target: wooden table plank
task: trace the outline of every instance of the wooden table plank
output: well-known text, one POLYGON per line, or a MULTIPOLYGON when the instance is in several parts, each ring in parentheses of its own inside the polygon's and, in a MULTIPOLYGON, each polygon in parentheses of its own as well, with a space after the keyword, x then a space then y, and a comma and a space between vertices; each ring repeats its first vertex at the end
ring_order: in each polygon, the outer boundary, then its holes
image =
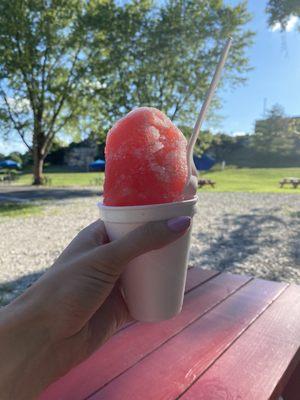
MULTIPOLYGON (((249 281, 250 277, 228 274, 223 274, 218 276, 191 290, 185 297, 183 311, 177 316, 169 320, 158 323, 136 323, 126 329, 119 332, 115 335, 86 361, 72 370, 64 377, 53 384, 41 395, 40 400, 51 400, 55 399, 64 400, 81 400, 101 387, 128 368, 140 360, 167 340, 178 333, 187 325, 191 323, 247 282, 249 281)), ((194 282, 201 277, 193 275, 194 282)))
POLYGON ((174 400, 188 387, 210 366, 274 300, 287 286, 286 284, 259 280, 253 280, 222 302, 201 318, 197 320, 156 350, 101 389, 88 399, 93 400, 118 400, 131 400, 135 399, 146 400, 174 400))
MULTIPOLYGON (((262 315, 230 348, 180 399, 185 400, 199 400, 232 399, 255 400, 278 399, 294 370, 300 363, 300 287, 292 284, 262 315)), ((299 400, 300 396, 298 391, 298 396, 294 398, 299 400)))
POLYGON ((220 274, 218 271, 214 270, 205 270, 195 267, 191 268, 189 268, 187 275, 185 291, 185 293, 189 292, 191 290, 200 284, 201 284, 219 274, 220 274))

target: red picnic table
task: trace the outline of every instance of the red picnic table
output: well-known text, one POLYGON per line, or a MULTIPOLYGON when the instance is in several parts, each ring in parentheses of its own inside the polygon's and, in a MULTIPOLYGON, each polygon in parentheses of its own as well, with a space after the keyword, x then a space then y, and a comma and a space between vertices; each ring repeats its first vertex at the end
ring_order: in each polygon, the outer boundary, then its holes
POLYGON ((122 328, 92 356, 49 387, 38 400, 117 400, 176 400, 258 400, 277 399, 282 395, 284 400, 300 400, 300 286, 285 283, 273 282, 249 277, 193 268, 188 271, 185 299, 182 312, 172 319, 157 323, 147 323, 133 322, 122 328))

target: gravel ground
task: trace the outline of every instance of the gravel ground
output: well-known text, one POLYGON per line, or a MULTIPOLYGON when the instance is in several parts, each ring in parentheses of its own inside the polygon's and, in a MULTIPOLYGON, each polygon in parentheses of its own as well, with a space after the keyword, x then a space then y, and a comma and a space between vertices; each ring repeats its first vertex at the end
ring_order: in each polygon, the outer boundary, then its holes
MULTIPOLYGON (((235 273, 248 274, 273 280, 281 280, 300 284, 300 195, 232 193, 200 193, 198 211, 194 221, 192 246, 190 256, 190 264, 204 268, 235 273)), ((24 218, 14 218, 0 217, 1 240, 0 245, 0 304, 6 304, 29 285, 48 267, 77 232, 98 217, 95 196, 81 199, 70 199, 53 201, 44 205, 44 212, 40 215, 24 218)))

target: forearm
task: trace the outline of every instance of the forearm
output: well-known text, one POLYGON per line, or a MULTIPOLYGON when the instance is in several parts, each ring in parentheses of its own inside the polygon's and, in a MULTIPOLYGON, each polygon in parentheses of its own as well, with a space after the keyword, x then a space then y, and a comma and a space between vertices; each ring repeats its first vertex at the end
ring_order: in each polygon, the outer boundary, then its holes
POLYGON ((34 399, 52 380, 52 373, 49 367, 49 361, 51 358, 51 350, 47 334, 47 330, 42 327, 38 320, 38 315, 30 312, 30 306, 26 310, 26 305, 16 302, 0 310, 0 396, 1 400, 25 400, 34 399))

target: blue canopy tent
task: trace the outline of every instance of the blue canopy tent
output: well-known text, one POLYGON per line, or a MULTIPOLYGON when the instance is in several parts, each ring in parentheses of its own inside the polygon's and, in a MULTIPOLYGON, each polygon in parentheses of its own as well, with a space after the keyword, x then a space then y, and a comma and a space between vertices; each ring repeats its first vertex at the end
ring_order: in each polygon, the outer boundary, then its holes
POLYGON ((7 168, 12 169, 20 169, 21 167, 20 163, 18 163, 12 160, 5 160, 0 162, 0 169, 3 168, 3 169, 7 168))
POLYGON ((104 171, 105 169, 105 161, 100 159, 97 160, 89 164, 89 171, 104 171))
POLYGON ((204 154, 200 157, 199 157, 195 155, 193 157, 195 165, 198 171, 207 171, 212 168, 212 167, 215 163, 215 160, 207 155, 205 154, 204 154))

